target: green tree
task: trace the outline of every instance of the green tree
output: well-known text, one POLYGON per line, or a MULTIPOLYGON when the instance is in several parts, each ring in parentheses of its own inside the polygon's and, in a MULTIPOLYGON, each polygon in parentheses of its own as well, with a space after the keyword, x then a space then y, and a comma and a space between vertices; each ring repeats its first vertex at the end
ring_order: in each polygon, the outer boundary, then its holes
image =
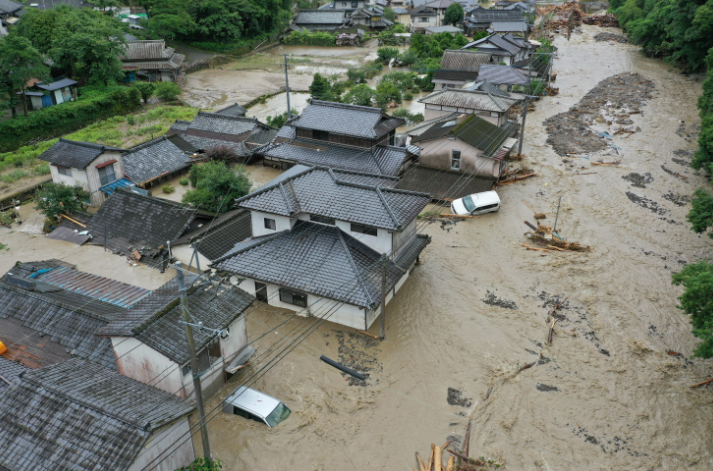
POLYGON ((455 26, 457 22, 458 23, 462 22, 464 18, 464 10, 463 6, 459 3, 454 2, 447 7, 443 20, 445 24, 451 24, 455 26))
POLYGON ((285 113, 278 115, 274 116, 268 116, 266 120, 268 126, 279 129, 282 128, 288 119, 288 115, 286 111, 285 113))
POLYGON ((28 81, 33 78, 45 80, 50 78, 49 69, 43 62, 43 58, 27 38, 11 34, 0 39, 0 83, 9 95, 13 118, 15 114, 16 93, 21 92, 24 112, 27 117, 27 104, 26 93, 28 81))
POLYGON ((393 9, 392 9, 388 7, 383 9, 383 17, 388 20, 392 22, 396 20, 396 15, 393 9))
POLYGON ((119 0, 93 0, 93 2, 94 6, 98 8, 102 11, 106 11, 108 8, 111 9, 120 7, 121 4, 119 0))
POLYGON ((204 458, 198 457, 192 464, 187 467, 181 468, 176 471, 218 471, 223 469, 222 465, 220 460, 214 460, 210 461, 204 458))
POLYGON ((381 63, 385 64, 389 63, 391 59, 399 57, 399 49, 392 47, 382 47, 377 50, 378 59, 381 63))
MULTIPOLYGON (((713 195, 701 187, 694 192, 694 197, 691 203, 692 207, 687 216, 688 221, 691 223, 693 232, 700 233, 704 232, 713 225, 713 195)), ((713 238, 713 233, 709 233, 709 237, 713 238)))
POLYGON ((347 74, 348 80, 354 84, 358 84, 366 82, 366 72, 361 69, 348 69, 347 74))
POLYGON ((80 186, 70 186, 54 183, 48 183, 36 191, 34 197, 35 208, 53 223, 58 223, 60 215, 74 212, 82 209, 83 204, 88 200, 89 194, 80 186))
POLYGON ((362 106, 373 106, 374 99, 376 95, 375 89, 370 88, 367 84, 363 83, 351 88, 347 94, 344 97, 343 101, 350 104, 362 106))
POLYGON ((403 99, 401 93, 394 83, 390 81, 382 82, 377 86, 375 100, 377 105, 383 109, 386 109, 392 102, 398 104, 402 103, 403 99))
POLYGON ((61 15, 59 11, 51 9, 47 10, 42 10, 31 8, 26 10, 25 14, 15 28, 14 33, 27 38, 40 53, 44 54, 48 54, 55 36, 55 30, 59 19, 61 15))
POLYGON ((148 101, 154 94, 156 90, 156 84, 149 82, 135 82, 133 85, 139 92, 144 103, 148 103, 148 101))
POLYGON ((309 88, 310 93, 313 100, 331 101, 335 101, 335 97, 333 93, 328 79, 318 73, 314 75, 313 81, 309 88))
POLYGON ((240 37, 244 30, 243 19, 237 7, 237 1, 227 0, 195 0, 188 3, 188 8, 194 19, 195 25, 195 32, 207 38, 219 41, 228 41, 236 39, 240 37))
POLYGON ((713 265, 708 259, 685 266, 681 272, 672 275, 673 285, 683 285, 685 289, 683 295, 678 298, 680 302, 679 308, 686 314, 691 316, 692 331, 695 336, 702 340, 696 347, 694 351, 694 356, 702 358, 713 358, 713 265))
POLYGON ((155 86, 155 93, 157 97, 164 101, 174 101, 182 94, 180 87, 176 83, 172 82, 158 82, 155 86))
POLYGON ((189 177, 195 190, 188 191, 183 197, 182 203, 207 211, 220 214, 232 209, 235 200, 248 194, 252 184, 241 167, 237 172, 228 168, 223 161, 212 161, 201 164, 191 167, 189 177))
POLYGON ((195 29, 196 25, 191 15, 187 10, 188 0, 154 0, 149 11, 150 15, 147 28, 153 37, 160 37, 170 39, 184 38, 189 36, 195 29))

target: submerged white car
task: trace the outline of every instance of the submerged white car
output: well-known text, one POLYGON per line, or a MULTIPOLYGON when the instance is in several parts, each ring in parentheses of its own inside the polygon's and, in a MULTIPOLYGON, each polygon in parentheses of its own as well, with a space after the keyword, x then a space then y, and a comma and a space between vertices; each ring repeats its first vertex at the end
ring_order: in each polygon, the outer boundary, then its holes
POLYGON ((256 390, 242 386, 234 391, 224 402, 223 412, 236 415, 265 424, 272 428, 287 419, 291 415, 291 410, 280 401, 274 398, 256 390))
POLYGON ((462 215, 475 215, 498 211, 500 208, 500 200, 498 194, 494 191, 488 191, 474 194, 453 201, 451 205, 451 210, 453 214, 462 215))

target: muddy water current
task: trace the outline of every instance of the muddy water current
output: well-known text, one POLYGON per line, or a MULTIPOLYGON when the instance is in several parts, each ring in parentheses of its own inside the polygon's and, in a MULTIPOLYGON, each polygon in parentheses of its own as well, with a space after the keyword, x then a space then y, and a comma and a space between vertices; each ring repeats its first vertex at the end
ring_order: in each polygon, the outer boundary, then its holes
MULTIPOLYGON (((293 411, 291 418, 273 429, 221 412, 209 423, 214 454, 228 470, 410 470, 415 467, 414 452, 428 456, 430 444, 451 440, 460 448, 469 420, 473 420, 470 455, 491 457, 511 470, 713 470, 712 395, 710 387, 688 388, 713 374, 713 362, 689 358, 695 343, 688 319, 675 307, 680 288, 671 285, 670 276, 684 265, 711 254, 711 239, 691 233, 684 217, 691 205, 683 198, 707 182, 687 165, 695 145, 696 102, 701 83, 679 74, 659 61, 643 57, 634 45, 593 41, 592 36, 605 29, 586 26, 569 41, 558 36, 559 58, 554 61, 560 95, 542 99, 528 116, 523 161, 540 175, 498 190, 503 203, 501 212, 452 224, 424 224, 421 229, 433 238, 416 270, 387 307, 386 341, 380 342, 337 325, 310 318, 290 318, 291 312, 265 306, 249 311, 247 324, 250 339, 257 339, 255 360, 206 403, 209 410, 310 327, 317 329, 256 381, 253 386, 285 402, 293 411), (582 157, 559 157, 547 143, 543 120, 568 110, 603 79, 631 71, 653 81, 656 90, 632 119, 642 132, 614 136, 613 143, 623 149, 620 167, 598 167, 582 157), (525 219, 534 221, 524 201, 553 222, 559 196, 562 200, 557 231, 569 240, 594 247, 587 253, 545 253, 524 250, 525 219), (321 353, 370 374, 365 383, 356 384, 318 359, 321 353), (555 315, 560 319, 552 345, 546 345, 548 310, 567 298, 555 315), (518 373, 520 366, 538 363, 518 373)), ((80 247, 0 228, 0 241, 9 244, 9 251, 0 252, 0 272, 5 272, 15 260, 58 258, 76 263, 79 269, 154 288, 168 277, 146 267, 131 267, 98 247, 80 247)), ((378 335, 378 321, 369 331, 378 335)), ((193 444, 200 451, 198 435, 193 444)))
MULTIPOLYGON (((711 253, 710 239, 693 234, 684 221, 690 205, 677 206, 664 195, 687 195, 707 181, 686 165, 695 143, 696 101, 701 85, 656 60, 644 58, 633 45, 592 41, 599 28, 586 27, 569 42, 557 37, 560 54, 556 61, 558 96, 541 100, 528 118, 525 145, 526 163, 541 175, 500 189, 503 207, 499 213, 450 225, 430 224, 423 229, 434 238, 423 254, 423 263, 388 306, 386 340, 382 343, 326 322, 254 385, 287 403, 294 411, 289 420, 272 430, 222 413, 210 424, 214 450, 228 469, 413 469, 415 450, 427 455, 430 444, 463 439, 469 417, 473 420, 471 455, 493 457, 512 470, 713 469, 710 416, 713 411, 711 390, 687 388, 712 373, 711 362, 689 358, 695 343, 688 320, 674 307, 681 290, 670 283, 671 272, 711 253), (654 82, 653 96, 632 119, 642 130, 628 138, 613 137, 623 154, 621 167, 596 167, 580 157, 567 164, 545 142, 544 119, 571 108, 600 81, 615 74, 635 72, 654 82), (565 238, 595 247, 592 253, 543 253, 524 250, 524 219, 532 220, 532 213, 521 201, 553 218, 559 196, 563 196, 558 226, 565 238), (365 386, 352 385, 338 372, 317 360, 321 353, 370 372, 365 386), (552 345, 545 345, 547 310, 568 297, 558 312, 561 319, 552 345), (667 212, 663 216, 631 202, 627 191, 655 202, 667 212), (654 180, 641 189, 621 177, 634 173, 650 174, 654 180), (449 387, 459 391, 463 400, 449 402, 449 387), (518 368, 535 360, 539 364, 517 373, 518 368), (688 178, 679 178, 663 170, 662 165, 688 178)), ((302 317, 275 328, 288 314, 269 307, 248 315, 251 339, 270 332, 257 343, 259 355, 271 356, 269 345, 317 322, 302 317)), ((242 373, 220 392, 221 398, 256 369, 242 373)))

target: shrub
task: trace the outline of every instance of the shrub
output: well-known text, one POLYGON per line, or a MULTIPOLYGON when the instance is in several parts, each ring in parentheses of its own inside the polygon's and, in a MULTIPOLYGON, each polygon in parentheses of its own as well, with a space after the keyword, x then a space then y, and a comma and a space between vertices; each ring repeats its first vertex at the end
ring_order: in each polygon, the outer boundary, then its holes
POLYGON ((130 125, 134 125, 136 122, 136 118, 133 116, 128 116, 127 119, 127 123, 130 125))
POLYGON ((147 82, 135 82, 133 86, 138 90, 140 94, 143 101, 147 103, 150 98, 154 95, 156 87, 155 83, 147 82))
MULTIPOLYGON (((210 147, 206 150, 205 154, 208 159, 212 161, 232 162, 236 162, 240 161, 244 158, 238 154, 234 149, 225 145, 218 145, 210 147)), ((194 182, 194 188, 196 185, 194 182)))
POLYGON ((413 72, 404 72, 398 71, 396 72, 392 72, 385 74, 379 78, 378 85, 387 82, 392 82, 399 90, 404 91, 413 87, 416 76, 413 72))
POLYGON ((343 101, 346 103, 363 106, 373 106, 373 100, 376 94, 376 92, 366 84, 360 84, 355 86, 343 97, 343 101))
POLYGON ((180 185, 185 186, 187 186, 189 183, 189 179, 184 177, 179 180, 180 185))
POLYGON ((414 123, 419 122, 424 120, 424 116, 419 113, 410 113, 407 109, 403 108, 399 108, 392 113, 393 116, 405 119, 409 123, 414 123))
POLYGON ((348 80, 354 84, 358 84, 366 82, 366 74, 365 70, 357 69, 348 69, 347 74, 348 80))
POLYGON ((336 46, 336 36, 326 32, 317 32, 311 33, 307 31, 302 32, 294 31, 291 34, 283 39, 283 43, 287 45, 325 46, 336 46))
POLYGON ((414 96, 410 93, 407 92, 403 97, 404 100, 410 101, 414 99, 414 96))
POLYGON ((388 64, 391 59, 396 59, 399 55, 399 49, 392 47, 382 47, 377 50, 378 59, 380 63, 384 64, 388 64))
POLYGON ((172 82, 160 82, 156 84, 155 91, 156 95, 163 101, 174 101, 179 97, 181 93, 181 89, 176 83, 172 82))
POLYGON ((89 193, 84 190, 81 186, 70 186, 53 183, 48 183, 36 191, 34 197, 35 209, 39 211, 49 220, 53 222, 57 222, 60 215, 64 213, 70 213, 82 209, 83 204, 89 197, 89 193))
POLYGON ((274 128, 279 128, 283 127, 286 122, 287 122, 288 118, 287 112, 283 113, 274 117, 268 116, 266 120, 267 125, 274 128))
POLYGON ((219 471, 223 469, 222 465, 220 460, 207 461, 205 458, 198 457, 188 467, 182 468, 176 471, 219 471))
POLYGON ((240 170, 237 174, 226 166, 225 162, 211 161, 206 163, 194 165, 191 168, 189 177, 195 189, 187 192, 183 197, 182 202, 187 205, 216 213, 223 213, 233 208, 235 199, 247 195, 252 185, 246 174, 240 170))
POLYGON ((400 92, 393 82, 386 81, 377 85, 375 100, 378 106, 385 110, 391 102, 399 104, 402 103, 402 96, 400 92))
POLYGON ((399 56, 399 60, 405 65, 409 66, 415 63, 418 59, 418 55, 413 51, 409 49, 403 53, 399 56))
POLYGON ((332 91, 331 86, 328 79, 318 73, 314 75, 312 84, 310 85, 309 89, 312 99, 316 100, 331 101, 335 101, 335 96, 332 91))
POLYGON ((163 193, 170 194, 174 192, 175 192, 175 188, 172 186, 168 184, 161 186, 163 193))

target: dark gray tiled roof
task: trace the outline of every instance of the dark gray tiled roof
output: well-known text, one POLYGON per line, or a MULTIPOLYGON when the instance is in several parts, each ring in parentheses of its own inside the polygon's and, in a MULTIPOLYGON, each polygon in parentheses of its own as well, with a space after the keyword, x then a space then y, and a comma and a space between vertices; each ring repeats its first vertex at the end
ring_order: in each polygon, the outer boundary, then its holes
POLYGON ((461 108, 471 110, 478 110, 500 112, 504 112, 510 109, 513 105, 520 100, 491 95, 485 92, 459 89, 445 89, 434 93, 417 101, 422 103, 439 105, 449 107, 461 108))
POLYGON ((489 82, 496 85, 502 84, 509 85, 518 85, 525 86, 529 83, 527 77, 518 69, 501 65, 489 64, 481 67, 478 78, 489 82))
POLYGON ((230 148, 239 156, 246 156, 250 154, 250 150, 246 146, 244 141, 238 142, 233 142, 215 138, 197 136, 188 134, 182 134, 181 137, 196 148, 202 151, 206 151, 214 147, 223 146, 230 148))
POLYGON ((527 32, 529 28, 526 22, 524 20, 520 21, 503 21, 491 22, 490 30, 494 32, 527 32))
POLYGON ((106 151, 125 151, 122 149, 90 143, 77 141, 73 141, 62 138, 37 158, 61 166, 81 169, 85 168, 98 157, 106 151))
POLYGON ((405 123, 404 119, 391 117, 377 108, 313 100, 305 109, 300 116, 290 121, 297 128, 317 130, 369 139, 375 139, 383 136, 405 123))
POLYGON ((9 0, 0 0, 0 12, 10 14, 15 12, 23 8, 23 5, 9 0))
POLYGON ((298 14, 294 22, 296 25, 339 25, 345 22, 345 12, 342 10, 331 11, 327 10, 301 10, 298 14))
POLYGON ((197 153, 199 149, 198 149, 189 142, 184 139, 180 136, 176 134, 167 134, 167 139, 175 146, 189 154, 193 154, 197 153))
POLYGON ((246 141, 250 144, 261 145, 265 144, 270 143, 274 140, 279 132, 279 130, 262 126, 258 126, 251 134, 246 141))
MULTIPOLYGON (((380 254, 337 228, 298 220, 292 230, 258 238, 240 244, 213 264, 217 268, 235 274, 370 309, 375 309, 380 302, 381 285, 380 254)), ((415 257, 431 239, 417 236, 402 252, 395 262, 389 261, 387 267, 387 291, 393 288, 415 257)))
POLYGON ((102 206, 89 222, 87 229, 94 236, 92 243, 96 245, 103 245, 106 232, 106 246, 127 256, 130 252, 129 247, 140 249, 145 248, 153 253, 153 257, 145 253, 140 262, 153 266, 161 262, 167 241, 172 241, 180 237, 194 218, 197 212, 181 205, 161 198, 140 195, 126 190, 117 190, 102 206))
POLYGON ((290 141, 264 146, 255 152, 267 157, 308 165, 316 165, 358 172, 394 176, 398 175, 402 167, 410 155, 406 148, 390 146, 376 146, 372 148, 360 148, 301 138, 297 138, 290 141))
POLYGON ((216 111, 213 113, 224 116, 239 117, 245 116, 247 110, 241 106, 237 103, 236 103, 216 111))
POLYGON ((196 407, 190 402, 91 363, 79 360, 71 360, 63 363, 24 373, 0 398, 0 465, 12 471, 27 470, 125 470, 129 468, 153 431, 191 413, 196 407))
POLYGON ((8 275, 24 279, 38 267, 46 267, 59 266, 51 262, 26 263, 12 269, 0 279, 0 318, 13 319, 36 332, 46 335, 66 348, 69 353, 97 363, 109 368, 116 368, 113 348, 110 342, 95 335, 96 331, 110 320, 125 311, 123 307, 89 296, 67 289, 56 288, 47 292, 31 291, 9 284, 8 275))
POLYGON ((380 185, 383 179, 377 176, 360 174, 335 173, 331 169, 320 167, 302 173, 274 186, 259 190, 238 200, 236 204, 243 208, 291 217, 301 213, 322 216, 339 220, 397 231, 408 225, 428 203, 429 195, 395 190, 391 188, 373 186, 380 185))
POLYGON ((192 163, 191 159, 182 148, 177 147, 175 143, 177 139, 184 140, 177 136, 168 137, 163 136, 135 147, 123 156, 124 167, 126 176, 132 181, 138 185, 154 179, 164 174, 174 172, 189 167, 192 163))
POLYGON ((492 190, 494 181, 492 178, 465 174, 463 172, 444 170, 426 167, 419 165, 413 165, 404 175, 398 186, 400 189, 425 192, 430 194, 434 200, 451 200, 463 197, 475 193, 492 190))
POLYGON ((475 80, 478 76, 478 72, 472 71, 450 70, 446 70, 440 69, 435 71, 434 70, 433 79, 435 81, 441 80, 448 81, 460 81, 464 82, 471 81, 475 80))
POLYGON ((23 372, 31 369, 25 366, 20 363, 6 358, 0 355, 0 379, 0 396, 4 395, 9 383, 11 383, 23 372))
POLYGON ((191 121, 181 120, 175 120, 169 131, 170 132, 182 132, 187 130, 191 123, 191 121))
POLYGON ((485 120, 478 116, 471 114, 466 119, 459 123, 454 122, 449 122, 442 124, 435 124, 425 132, 413 139, 413 143, 421 142, 441 138, 447 136, 453 136, 470 145, 482 151, 484 156, 492 156, 498 151, 505 140, 514 134, 518 127, 517 123, 506 123, 504 126, 500 127, 485 120))
POLYGON ((450 70, 477 71, 479 70, 480 66, 489 62, 491 58, 490 54, 477 51, 461 50, 446 50, 441 61, 441 68, 450 70))
POLYGON ((481 80, 471 85, 473 86, 464 87, 465 90, 479 90, 490 94, 496 96, 507 98, 511 97, 510 93, 506 92, 495 85, 485 80, 481 80))
POLYGON ((512 11, 488 9, 477 9, 472 11, 470 19, 474 22, 479 23, 490 23, 494 21, 513 20, 523 19, 525 15, 520 11, 512 11))
MULTIPOLYGON (((138 303, 121 317, 117 318, 99 331, 100 335, 115 336, 131 336, 182 365, 188 362, 190 357, 184 326, 181 322, 184 316, 180 303, 177 281, 172 280, 138 303)), ((188 310, 195 321, 200 322, 208 329, 226 329, 253 302, 255 298, 239 288, 208 283, 189 288, 187 299, 188 310)), ((215 338, 215 334, 207 330, 193 329, 195 348, 197 352, 215 338)))
POLYGON ((292 139, 296 137, 296 128, 293 126, 289 124, 285 124, 278 132, 274 138, 292 139))
POLYGON ((214 113, 204 112, 199 112, 189 126, 187 130, 197 130, 210 131, 216 133, 235 135, 239 135, 243 133, 252 131, 258 123, 257 119, 253 118, 230 116, 226 116, 214 113))
MULTIPOLYGON (((488 42, 502 50, 502 52, 492 53, 495 55, 506 55, 513 56, 517 54, 522 48, 505 39, 496 33, 494 33, 489 36, 475 41, 465 45, 460 49, 476 49, 481 43, 488 42)), ((484 51, 488 51, 486 48, 484 51)))
POLYGON ((445 123, 449 121, 455 121, 462 114, 457 112, 452 112, 452 113, 432 119, 424 121, 418 124, 406 132, 407 135, 412 137, 419 136, 425 132, 429 129, 435 124, 440 123, 445 123))
POLYGON ((242 209, 230 210, 213 221, 194 231, 186 234, 176 241, 174 245, 182 245, 198 241, 198 252, 210 260, 214 260, 225 254, 237 243, 249 238, 252 234, 250 211, 242 209))

